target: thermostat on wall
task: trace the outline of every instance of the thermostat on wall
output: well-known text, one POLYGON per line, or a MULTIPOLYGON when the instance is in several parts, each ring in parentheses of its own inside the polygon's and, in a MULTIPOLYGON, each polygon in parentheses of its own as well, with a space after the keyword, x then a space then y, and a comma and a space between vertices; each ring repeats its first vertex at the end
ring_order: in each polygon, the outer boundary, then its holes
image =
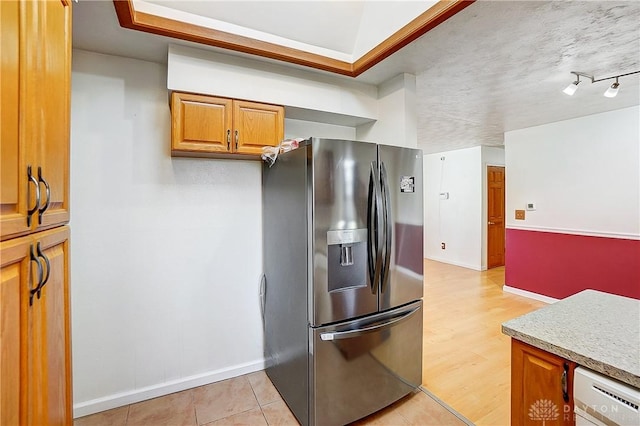
POLYGON ((532 211, 536 210, 535 205, 534 203, 527 203, 526 206, 526 210, 531 211, 532 211))

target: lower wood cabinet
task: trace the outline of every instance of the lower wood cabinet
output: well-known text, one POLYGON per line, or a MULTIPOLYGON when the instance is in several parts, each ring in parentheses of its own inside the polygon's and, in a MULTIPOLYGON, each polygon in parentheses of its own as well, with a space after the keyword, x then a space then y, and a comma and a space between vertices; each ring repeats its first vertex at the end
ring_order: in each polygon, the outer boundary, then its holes
POLYGON ((72 411, 71 361, 69 304, 69 228, 65 226, 2 242, 0 246, 1 271, 0 288, 0 409, 0 425, 69 425, 73 424, 72 411))
POLYGON ((173 156, 183 156, 260 158, 264 146, 277 146, 284 138, 284 107, 276 105, 187 93, 173 92, 171 96, 171 152, 173 156))
POLYGON ((560 357, 512 338, 511 377, 511 426, 526 425, 574 425, 573 404, 573 375, 576 364, 560 357))

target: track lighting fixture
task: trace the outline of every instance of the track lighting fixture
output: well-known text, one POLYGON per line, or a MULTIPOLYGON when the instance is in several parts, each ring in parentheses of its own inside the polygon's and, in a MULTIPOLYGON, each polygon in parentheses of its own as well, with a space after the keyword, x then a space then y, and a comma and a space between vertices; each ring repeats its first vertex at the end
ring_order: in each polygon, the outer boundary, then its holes
POLYGON ((564 89, 563 92, 571 97, 576 91, 580 82, 580 76, 590 79, 592 83, 608 80, 615 79, 615 81, 607 90, 604 94, 605 97, 611 98, 616 96, 619 90, 620 84, 617 80, 621 77, 640 73, 640 71, 636 71, 619 75, 598 79, 591 75, 581 72, 573 71, 570 73, 576 76, 576 80, 564 89))

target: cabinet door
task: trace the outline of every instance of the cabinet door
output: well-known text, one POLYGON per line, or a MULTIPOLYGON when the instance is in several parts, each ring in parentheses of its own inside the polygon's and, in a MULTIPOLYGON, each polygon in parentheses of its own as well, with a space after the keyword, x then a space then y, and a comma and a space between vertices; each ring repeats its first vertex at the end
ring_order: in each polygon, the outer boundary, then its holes
POLYGON ((0 425, 14 425, 25 424, 24 417, 21 413, 21 396, 25 393, 20 381, 24 374, 26 365, 21 355, 24 351, 22 334, 27 331, 21 313, 23 309, 24 295, 28 294, 30 286, 37 282, 37 277, 30 274, 29 249, 32 241, 31 237, 24 237, 3 242, 0 246, 1 273, 0 278, 0 425))
POLYGON ((172 143, 171 148, 173 153, 184 153, 194 155, 200 154, 204 155, 214 153, 231 153, 232 111, 232 100, 192 94, 173 92, 171 101, 172 113, 172 143))
POLYGON ((37 74, 38 74, 36 99, 31 100, 36 104, 36 116, 32 117, 38 125, 38 132, 33 139, 39 148, 35 173, 41 172, 38 177, 42 196, 41 209, 43 215, 36 221, 39 229, 69 222, 69 147, 71 51, 71 7, 68 0, 47 0, 38 2, 39 7, 38 12, 39 20, 37 52, 39 52, 37 74))
POLYGON ((276 146, 280 143, 284 136, 284 108, 281 106, 270 105, 244 101, 234 101, 234 152, 242 154, 261 155, 263 146, 276 146))
POLYGON ((69 297, 69 231, 67 226, 34 234, 33 243, 41 249, 36 253, 44 265, 44 284, 39 298, 35 297, 27 310, 26 362, 27 362, 26 388, 27 410, 26 416, 28 424, 41 425, 70 425, 72 421, 72 410, 70 348, 69 297))
MULTIPOLYGON (((25 164, 26 158, 26 144, 21 140, 19 114, 21 81, 19 72, 21 68, 20 60, 25 56, 20 54, 21 46, 20 15, 24 15, 26 9, 34 6, 14 1, 0 1, 1 30, 0 35, 1 67, 0 90, 0 120, 1 124, 0 144, 0 232, 3 239, 7 236, 26 232, 30 229, 27 223, 27 188, 28 183, 25 164)), ((34 206, 34 199, 29 206, 34 206)))
POLYGON ((71 46, 70 42, 71 8, 66 0, 47 0, 43 1, 2 1, 2 55, 1 104, 2 124, 1 154, 1 233, 2 239, 23 234, 32 230, 48 228, 68 222, 69 163, 70 65, 71 46))
POLYGON ((575 368, 575 364, 562 358, 516 340, 512 338, 512 365, 511 424, 515 426, 528 424, 533 425, 538 425, 542 422, 546 425, 574 425, 573 406, 573 372, 575 368))

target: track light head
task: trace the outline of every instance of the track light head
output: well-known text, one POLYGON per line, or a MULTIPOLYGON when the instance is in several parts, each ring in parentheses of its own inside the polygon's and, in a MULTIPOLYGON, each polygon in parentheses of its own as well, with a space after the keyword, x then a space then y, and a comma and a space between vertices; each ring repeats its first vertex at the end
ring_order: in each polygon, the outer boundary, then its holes
POLYGON ((578 87, 579 82, 580 83, 579 79, 572 83, 563 90, 564 93, 570 96, 574 95, 578 87))
POLYGON ((616 96, 618 92, 619 88, 618 78, 616 78, 616 82, 615 82, 605 91, 604 96, 610 98, 612 98, 616 96))

